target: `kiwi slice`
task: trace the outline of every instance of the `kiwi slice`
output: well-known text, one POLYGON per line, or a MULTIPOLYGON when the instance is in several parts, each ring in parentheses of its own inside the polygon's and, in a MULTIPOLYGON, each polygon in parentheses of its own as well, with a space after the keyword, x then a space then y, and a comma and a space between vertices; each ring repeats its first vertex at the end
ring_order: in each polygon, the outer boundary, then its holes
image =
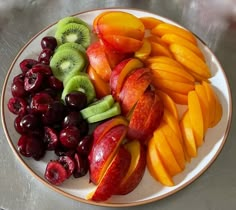
POLYGON ((65 48, 65 49, 58 50, 52 57, 50 61, 50 66, 55 77, 64 83, 67 77, 71 77, 78 74, 79 72, 83 71, 86 64, 86 61, 84 57, 83 53, 74 49, 65 48))
POLYGON ((115 102, 111 108, 106 111, 92 116, 88 118, 87 119, 88 123, 95 123, 109 118, 119 115, 121 112, 120 106, 118 102, 115 102))
POLYGON ((55 50, 57 51, 68 48, 71 48, 81 52, 85 54, 86 54, 86 49, 80 44, 72 42, 67 42, 69 43, 65 43, 61 45, 59 45, 59 47, 55 50))
POLYGON ((74 23, 81 24, 87 27, 89 27, 87 23, 81 19, 77 17, 73 16, 69 16, 67 17, 66 17, 58 21, 57 25, 57 29, 61 28, 70 23, 74 23))
POLYGON ((69 93, 73 91, 80 91, 85 93, 87 97, 87 100, 88 104, 92 102, 96 96, 95 90, 93 85, 88 75, 88 74, 81 72, 79 74, 70 78, 65 85, 60 99, 65 100, 65 96, 69 93))
POLYGON ((112 95, 108 95, 91 104, 87 107, 83 109, 80 111, 83 118, 86 119, 92 116, 96 115, 100 113, 102 113, 110 109, 114 103, 114 100, 112 95))
POLYGON ((60 46, 60 44, 63 44, 69 42, 74 42, 80 44, 84 47, 86 48, 89 46, 90 42, 90 33, 89 29, 85 26, 81 24, 71 23, 69 23, 64 26, 65 27, 58 28, 58 29, 55 34, 55 36, 60 46))

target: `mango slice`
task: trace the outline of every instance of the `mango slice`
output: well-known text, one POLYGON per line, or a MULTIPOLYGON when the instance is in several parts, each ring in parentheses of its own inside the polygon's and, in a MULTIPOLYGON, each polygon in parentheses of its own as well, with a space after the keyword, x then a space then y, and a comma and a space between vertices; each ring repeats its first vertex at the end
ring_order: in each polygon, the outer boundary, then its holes
POLYGON ((159 24, 164 22, 156 18, 152 17, 140 17, 139 19, 141 20, 144 25, 145 29, 149 29, 148 30, 152 29, 158 25, 159 24))

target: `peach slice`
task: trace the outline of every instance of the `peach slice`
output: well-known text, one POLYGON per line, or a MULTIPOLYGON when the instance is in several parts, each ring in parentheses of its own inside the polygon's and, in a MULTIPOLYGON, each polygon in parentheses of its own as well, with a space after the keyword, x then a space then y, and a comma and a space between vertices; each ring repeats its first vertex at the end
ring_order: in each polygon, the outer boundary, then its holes
POLYGON ((180 121, 180 127, 182 134, 184 142, 185 147, 188 155, 191 157, 196 157, 197 155, 197 147, 195 139, 193 132, 192 125, 190 121, 189 114, 189 113, 187 110, 182 117, 182 119, 180 121))
POLYGON ((189 91, 194 90, 194 84, 187 83, 174 81, 169 80, 165 79, 156 78, 154 73, 153 76, 152 84, 156 87, 162 90, 168 90, 177 92, 183 94, 188 94, 189 91))
POLYGON ((150 41, 148 42, 152 42, 157 43, 163 46, 164 47, 168 48, 168 44, 165 43, 167 42, 164 42, 160 37, 153 35, 149 35, 151 36, 147 36, 146 39, 150 41))
POLYGON ((140 17, 139 19, 141 20, 144 25, 145 29, 151 30, 152 29, 158 25, 159 24, 164 22, 156 18, 152 17, 140 17))
POLYGON ((222 111, 222 106, 220 102, 211 85, 207 82, 203 81, 202 84, 204 86, 207 96, 207 98, 209 106, 209 126, 210 128, 215 126, 220 120, 222 116, 223 110, 222 111))
POLYGON ((138 58, 143 61, 150 55, 152 48, 151 49, 151 44, 145 37, 143 40, 143 44, 139 50, 138 50, 134 53, 134 57, 138 58))
POLYGON ((122 113, 126 116, 132 109, 142 95, 148 87, 150 84, 152 79, 150 70, 147 68, 142 68, 132 71, 126 79, 123 85, 120 93, 118 97, 119 97, 120 105, 121 105, 122 113), (138 87, 137 89, 137 85, 138 83, 138 87))
POLYGON ((181 172, 182 170, 176 159, 174 154, 170 147, 169 143, 167 141, 163 132, 162 131, 162 125, 158 128, 160 129, 156 129, 153 136, 155 145, 157 150, 160 155, 160 157, 163 162, 164 167, 165 167, 171 176, 173 176, 181 172))
POLYGON ((146 165, 146 150, 143 145, 141 145, 139 141, 135 140, 130 142, 129 142, 124 145, 125 149, 131 154, 131 162, 128 171, 122 180, 122 181, 116 192, 116 194, 124 195, 129 193, 135 189, 141 181, 143 177, 145 171, 146 165))
POLYGON ((87 54, 89 61, 90 64, 99 76, 105 81, 109 81, 111 73, 111 68, 103 48, 99 41, 91 44, 88 48, 86 52, 87 52, 87 54))
POLYGON ((174 55, 174 56, 178 62, 179 62, 189 70, 200 76, 204 78, 209 78, 211 77, 211 73, 210 70, 205 62, 197 55, 193 52, 187 48, 178 44, 171 44, 170 46, 170 50, 174 55))
POLYGON ((126 77, 129 74, 134 70, 140 68, 142 68, 144 65, 139 59, 135 58, 129 58, 120 62, 113 70, 111 74, 110 81, 110 86, 112 94, 116 99, 118 99, 117 95, 118 96, 121 90, 126 77))
POLYGON ((193 131, 193 132, 196 142, 197 147, 201 146, 203 144, 204 130, 204 126, 203 115, 199 99, 197 95, 196 91, 190 91, 188 95, 188 104, 189 116, 193 131))
POLYGON ((205 61, 204 55, 203 54, 199 48, 195 45, 186 39, 181 37, 181 36, 174 34, 166 34, 162 36, 161 39, 168 44, 173 44, 175 43, 183 46, 189 49, 195 53, 204 61, 205 61))
MULTIPOLYGON (((182 170, 184 170, 185 166, 185 161, 184 148, 182 142, 183 144, 182 135, 180 140, 180 138, 168 124, 163 122, 162 126, 160 126, 160 129, 163 133, 175 157, 175 158, 182 170)), ((180 129, 179 126, 179 124, 177 124, 177 128, 175 129, 180 129)))
POLYGON ((163 163, 157 150, 155 145, 154 138, 151 138, 151 139, 148 144, 147 159, 147 166, 150 173, 154 178, 162 184, 166 186, 174 186, 174 183, 172 178, 169 173, 166 169, 163 163))
POLYGON ((90 166, 89 170, 90 172, 90 179, 94 184, 98 184, 101 180, 107 168, 111 162, 122 142, 127 132, 127 126, 122 125, 118 125, 118 126, 112 128, 106 133, 104 135, 99 141, 94 141, 90 152, 88 157, 90 166))
POLYGON ((175 103, 182 105, 187 105, 188 103, 188 96, 185 94, 180 93, 166 89, 161 90, 166 93, 173 99, 175 103))
POLYGON ((151 42, 151 56, 166 56, 172 58, 173 58, 173 56, 168 47, 165 46, 160 44, 161 43, 151 42))
POLYGON ((196 45, 197 43, 197 41, 194 35, 189 31, 179 27, 172 24, 166 23, 162 23, 153 28, 151 32, 156 35, 160 36, 160 37, 168 33, 172 33, 180 36, 186 39, 196 45))
POLYGON ((144 42, 137 39, 125 36, 119 35, 107 35, 107 34, 102 37, 102 38, 104 45, 106 45, 108 48, 117 52, 124 53, 132 53, 138 50, 142 47, 143 43, 144 42))
POLYGON ((98 202, 105 201, 109 198, 115 193, 116 189, 117 188, 113 186, 119 186, 121 182, 127 173, 128 172, 131 161, 131 156, 129 152, 121 146, 118 150, 111 162, 107 167, 106 171, 105 171, 103 176, 99 182, 98 185, 94 191, 88 194, 86 198, 89 200, 97 201, 98 202))
MULTIPOLYGON (((167 109, 177 120, 179 119, 179 115, 177 107, 175 103, 171 97, 167 94, 164 92, 160 90, 156 90, 157 93, 163 103, 163 104, 166 110, 167 109)), ((164 114, 165 116, 165 112, 164 110, 164 114)))
POLYGON ((148 65, 149 68, 154 69, 166 71, 177 75, 186 79, 190 81, 190 82, 194 82, 195 81, 194 77, 183 68, 175 66, 176 65, 167 64, 163 62, 155 62, 148 65))
POLYGON ((209 117, 210 109, 209 104, 207 98, 207 94, 205 89, 203 85, 201 84, 195 84, 195 90, 199 99, 199 100, 201 107, 203 115, 204 127, 204 132, 206 132, 208 128, 209 124, 209 117))
POLYGON ((110 94, 110 90, 109 83, 106 82, 102 79, 100 77, 92 67, 90 64, 87 69, 87 74, 88 72, 89 77, 93 84, 96 92, 96 96, 97 98, 101 98, 109 94, 110 94))
POLYGON ((144 37, 145 28, 141 20, 140 20, 135 16, 129 13, 124 12, 120 11, 113 11, 111 12, 105 13, 104 15, 100 16, 96 22, 97 27, 99 36, 103 37, 106 35, 116 35, 128 37, 139 40, 142 40, 144 37))

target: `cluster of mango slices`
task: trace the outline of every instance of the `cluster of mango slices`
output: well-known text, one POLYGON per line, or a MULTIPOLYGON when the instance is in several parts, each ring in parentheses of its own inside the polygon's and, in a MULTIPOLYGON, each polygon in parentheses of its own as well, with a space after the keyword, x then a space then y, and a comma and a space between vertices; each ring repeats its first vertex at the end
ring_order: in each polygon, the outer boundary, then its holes
POLYGON ((134 54, 144 61, 147 66, 151 69, 153 78, 152 84, 156 89, 165 107, 163 119, 160 125, 154 132, 153 136, 148 144, 147 161, 147 165, 151 175, 163 185, 170 186, 174 186, 173 176, 184 170, 186 162, 190 162, 191 158, 196 157, 198 148, 204 143, 204 137, 208 128, 214 127, 220 120, 222 116, 222 106, 209 80, 211 77, 211 73, 201 50, 198 46, 196 38, 191 32, 184 29, 157 19, 152 17, 144 17, 140 18, 146 29, 150 31, 150 35, 144 39, 143 47, 134 54), (179 116, 177 104, 187 105, 187 108, 183 116, 179 116))

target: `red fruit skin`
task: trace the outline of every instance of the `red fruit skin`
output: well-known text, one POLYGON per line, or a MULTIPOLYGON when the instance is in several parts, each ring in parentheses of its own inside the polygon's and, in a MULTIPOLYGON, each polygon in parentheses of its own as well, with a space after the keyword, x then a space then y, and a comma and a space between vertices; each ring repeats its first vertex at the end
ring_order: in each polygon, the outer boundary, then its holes
POLYGON ((151 83, 152 79, 150 70, 147 68, 141 68, 133 71, 132 72, 126 79, 124 83, 120 93, 118 97, 121 105, 122 113, 126 116, 131 110, 145 91, 151 83), (138 83, 138 87, 137 89, 137 85, 138 83))
POLYGON ((108 168, 100 183, 98 185, 95 191, 91 197, 90 199, 97 202, 105 201, 112 196, 115 192, 116 188, 121 182, 123 178, 127 172, 129 168, 131 160, 131 156, 129 152, 121 146, 117 152, 117 153, 108 168))
POLYGON ((109 130, 98 142, 94 141, 90 152, 88 157, 90 168, 89 167, 90 175, 90 179, 94 184, 98 184, 105 169, 110 162, 111 160, 114 156, 125 136, 127 132, 127 126, 121 125, 119 125, 109 130))
POLYGON ((153 132, 159 125, 162 119, 164 108, 163 104, 156 93, 155 92, 151 90, 147 90, 142 96, 137 103, 135 107, 130 120, 128 132, 127 134, 128 138, 133 139, 138 139, 141 143, 146 144, 151 136, 152 136, 153 132))

